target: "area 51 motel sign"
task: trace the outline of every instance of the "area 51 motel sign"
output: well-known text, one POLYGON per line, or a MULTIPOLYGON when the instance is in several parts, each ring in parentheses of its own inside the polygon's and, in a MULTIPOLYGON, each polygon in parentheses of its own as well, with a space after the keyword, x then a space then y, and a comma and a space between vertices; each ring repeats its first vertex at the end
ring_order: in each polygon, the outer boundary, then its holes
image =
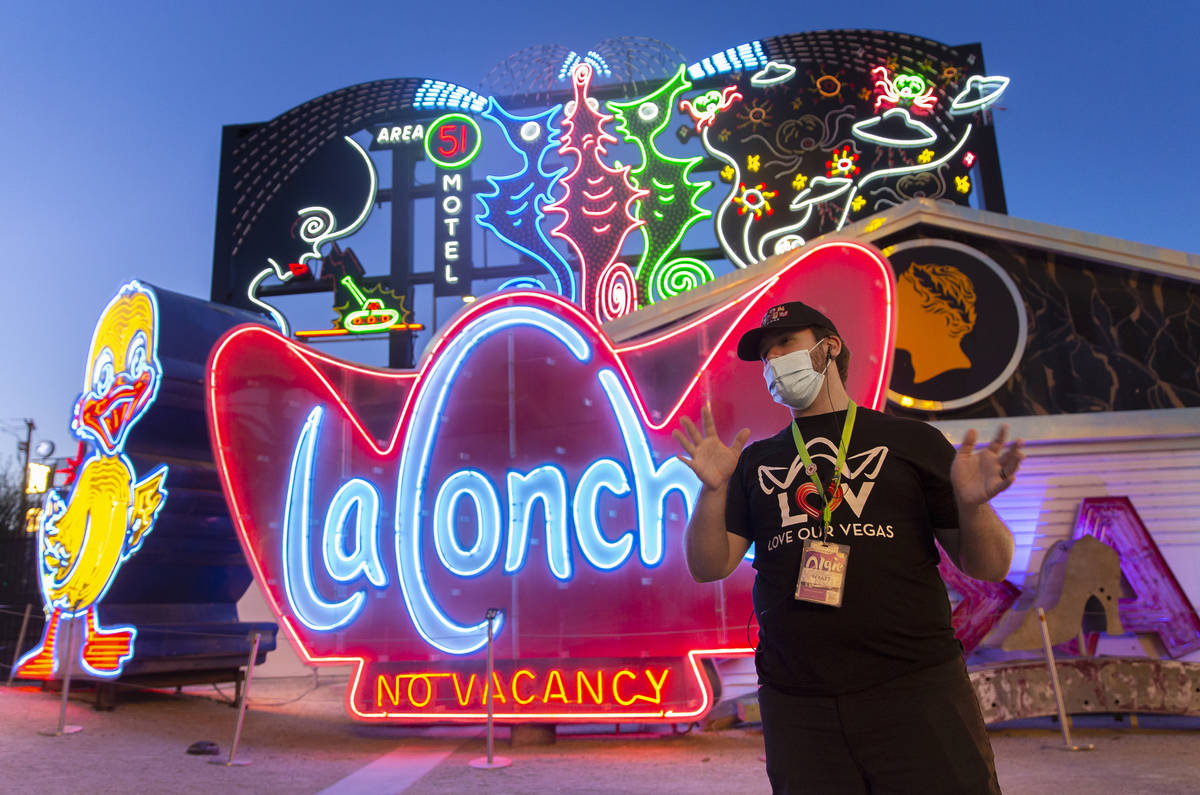
MULTIPOLYGON (((245 551, 279 620, 311 664, 356 664, 347 695, 347 711, 360 720, 474 720, 483 716, 489 694, 500 720, 674 722, 695 719, 712 706, 712 691, 700 668, 702 657, 750 653, 751 569, 747 563, 723 583, 697 584, 687 574, 681 538, 700 483, 681 461, 671 431, 708 401, 725 436, 747 425, 756 439, 779 431, 788 415, 767 396, 759 367, 736 359, 736 341, 772 305, 801 296, 838 320, 856 360, 849 391, 861 405, 883 406, 895 331, 894 275, 881 254, 859 243, 834 242, 791 254, 780 268, 717 307, 642 337, 615 343, 578 306, 545 291, 501 292, 472 303, 442 329, 415 371, 382 371, 331 358, 258 325, 235 328, 214 347, 209 364, 209 423, 222 483, 245 551), (486 682, 487 608, 502 610, 495 626, 496 674, 486 682)), ((797 532, 816 520, 797 510, 797 532)))

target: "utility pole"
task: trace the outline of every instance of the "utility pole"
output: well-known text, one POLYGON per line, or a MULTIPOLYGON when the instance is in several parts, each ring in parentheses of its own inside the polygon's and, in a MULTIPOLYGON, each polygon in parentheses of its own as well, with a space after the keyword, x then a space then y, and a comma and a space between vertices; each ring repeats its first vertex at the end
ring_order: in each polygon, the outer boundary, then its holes
POLYGON ((24 443, 18 442, 18 450, 24 453, 21 473, 19 495, 19 515, 17 519, 18 526, 22 531, 25 527, 27 508, 27 489, 29 473, 28 469, 30 460, 33 433, 36 427, 34 420, 28 418, 24 420, 26 428, 26 437, 24 443))

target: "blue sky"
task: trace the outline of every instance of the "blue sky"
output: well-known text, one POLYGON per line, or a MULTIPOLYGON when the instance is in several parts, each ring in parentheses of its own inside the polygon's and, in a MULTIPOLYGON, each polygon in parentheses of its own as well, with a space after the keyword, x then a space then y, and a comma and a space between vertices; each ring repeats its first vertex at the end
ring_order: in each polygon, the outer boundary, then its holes
MULTIPOLYGON (((362 82, 395 77, 436 77, 474 88, 492 66, 512 53, 537 44, 561 44, 579 50, 615 36, 648 36, 669 43, 693 61, 754 38, 828 28, 872 28, 907 32, 951 44, 981 42, 989 72, 1013 78, 995 122, 1010 215, 1172 249, 1200 252, 1191 232, 1200 204, 1194 190, 1200 117, 1190 53, 1200 32, 1200 6, 1184 0, 1146 3, 968 2, 938 6, 892 2, 737 4, 695 0, 687 4, 440 2, 129 2, 58 2, 8 4, 0 31, 0 77, 5 85, 0 113, 0 206, 5 234, 6 287, 0 300, 11 336, 0 352, 0 420, 32 417, 39 427, 34 439, 52 439, 63 454, 74 451, 68 427, 94 319, 120 283, 136 276, 166 289, 208 297, 222 125, 266 120, 329 91, 362 82)), ((10 455, 15 438, 0 435, 0 460, 10 455)))

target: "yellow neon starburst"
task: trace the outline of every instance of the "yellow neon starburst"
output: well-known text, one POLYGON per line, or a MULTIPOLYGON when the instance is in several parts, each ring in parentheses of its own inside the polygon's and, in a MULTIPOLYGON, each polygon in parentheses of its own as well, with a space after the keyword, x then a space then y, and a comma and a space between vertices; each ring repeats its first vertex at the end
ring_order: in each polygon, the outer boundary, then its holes
POLYGON ((956 189, 961 193, 966 194, 970 192, 971 186, 969 177, 965 176, 956 176, 955 179, 956 189))
POLYGON ((767 191, 764 183, 760 183, 749 189, 743 182, 739 187, 739 195, 733 197, 732 201, 737 207, 738 214, 743 215, 749 212, 753 213, 755 220, 759 220, 765 214, 772 215, 774 211, 769 201, 778 195, 777 191, 767 191))
POLYGON ((858 212, 866 205, 866 201, 861 195, 856 197, 851 203, 853 211, 858 212))
POLYGON ((871 89, 864 87, 858 93, 859 98, 864 101, 870 100, 872 93, 871 89))
POLYGON ((718 137, 721 142, 727 142, 731 134, 729 129, 725 129, 718 133, 718 137))
POLYGON ((806 175, 798 173, 792 181, 792 187, 797 191, 804 189, 808 179, 806 175))
POLYGON ((722 180, 726 182, 731 182, 735 174, 733 167, 728 165, 720 171, 719 175, 722 180))
MULTIPOLYGON (((886 217, 877 217, 868 223, 864 228, 864 233, 870 233, 880 228, 886 221, 886 217)), ((888 248, 894 248, 893 246, 888 248)))
POLYGON ((757 172, 760 168, 760 155, 747 155, 747 169, 751 172, 757 172))
POLYGON ((925 149, 918 155, 917 159, 918 163, 925 164, 930 163, 934 154, 933 150, 925 149))
POLYGON ((794 110, 799 110, 803 103, 802 97, 796 97, 791 103, 794 110))

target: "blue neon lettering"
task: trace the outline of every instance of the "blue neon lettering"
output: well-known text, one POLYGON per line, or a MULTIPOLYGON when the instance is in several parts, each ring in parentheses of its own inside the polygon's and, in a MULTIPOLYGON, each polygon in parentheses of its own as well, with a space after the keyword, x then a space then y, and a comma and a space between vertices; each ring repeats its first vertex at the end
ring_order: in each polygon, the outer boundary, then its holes
POLYGON ((379 556, 378 537, 380 496, 376 488, 365 480, 355 478, 342 485, 335 494, 327 511, 323 533, 324 559, 326 570, 332 579, 345 583, 351 582, 363 573, 375 587, 384 587, 388 582, 379 556), (353 509, 355 513, 353 536, 353 552, 347 552, 347 519, 353 509))
POLYGON ((581 476, 572 506, 574 520, 580 551, 593 566, 603 570, 611 570, 621 565, 631 554, 633 543, 632 530, 626 531, 615 541, 610 541, 603 535, 596 516, 601 490, 606 489, 617 496, 626 495, 630 489, 626 472, 613 459, 602 459, 593 463, 581 476))
POLYGON ((323 412, 318 406, 310 412, 298 439, 292 461, 285 503, 283 530, 285 592, 298 620, 313 630, 332 630, 349 623, 363 607, 366 595, 360 590, 341 602, 333 603, 327 602, 318 595, 314 584, 310 546, 310 511, 315 451, 323 412))
MULTIPOLYGON (((630 466, 628 470, 611 458, 598 459, 586 467, 572 495, 564 470, 548 463, 524 473, 511 469, 504 474, 506 522, 495 483, 483 472, 470 468, 451 473, 439 486, 434 500, 433 541, 440 563, 451 573, 464 578, 483 573, 496 563, 503 529, 508 528, 504 572, 511 575, 522 569, 527 558, 535 505, 541 501, 546 525, 547 563, 553 575, 562 582, 572 578, 571 525, 582 557, 598 570, 613 570, 631 558, 635 529, 624 527, 614 541, 604 533, 598 516, 601 493, 606 490, 617 498, 635 493, 639 558, 649 568, 662 562, 665 545, 665 505, 672 491, 680 492, 687 514, 692 511, 701 486, 690 469, 675 457, 658 466, 633 404, 616 372, 605 368, 597 374, 618 424, 630 466), (455 519, 460 499, 471 498, 477 523, 475 541, 468 550, 461 545, 455 519)), ((579 361, 589 361, 593 351, 579 332, 565 321, 542 310, 519 306, 499 309, 466 325, 427 371, 425 384, 416 398, 409 425, 414 430, 402 454, 397 481, 394 537, 398 578, 413 626, 429 644, 449 654, 469 654, 486 644, 487 623, 460 625, 444 613, 430 590, 422 554, 422 507, 431 459, 449 388, 463 362, 484 338, 514 326, 531 326, 552 335, 579 361)), ((296 442, 285 502, 283 535, 285 592, 298 619, 309 628, 321 631, 339 628, 355 618, 366 601, 365 587, 338 603, 325 601, 314 586, 309 534, 314 465, 323 411, 319 406, 311 411, 296 442)), ((322 545, 325 568, 334 581, 346 583, 365 576, 373 587, 388 585, 379 553, 380 496, 374 485, 357 477, 337 490, 326 512, 322 545), (353 533, 353 553, 347 539, 353 533)))
POLYGON ((509 528, 505 567, 506 574, 516 572, 523 567, 528 549, 531 521, 535 502, 542 501, 545 519, 548 563, 553 574, 559 580, 569 580, 573 574, 567 530, 567 484, 563 472, 555 466, 546 465, 536 468, 526 475, 513 471, 506 473, 509 498, 509 528))
MULTIPOLYGON (((426 372, 424 382, 413 407, 409 426, 414 432, 402 453, 396 493, 395 544, 399 581, 415 628, 422 638, 441 651, 452 654, 469 654, 487 643, 487 621, 466 625, 455 622, 440 609, 429 590, 422 567, 421 544, 421 508, 429 464, 449 388, 462 365, 477 345, 493 334, 517 326, 529 326, 546 332, 563 344, 579 362, 589 361, 592 349, 577 329, 562 319, 546 311, 529 307, 516 306, 502 308, 473 320, 461 329, 426 372)), ((494 631, 500 632, 505 618, 502 613, 495 622, 494 631)))
POLYGON ((434 516, 434 542, 439 559, 448 571, 462 577, 475 576, 491 566, 497 555, 500 537, 497 530, 500 519, 500 506, 494 487, 482 473, 476 470, 460 470, 445 480, 436 497, 434 516), (469 497, 474 502, 478 529, 476 540, 470 550, 465 549, 459 544, 455 527, 455 509, 461 497, 469 497))
POLYGON ((617 418, 630 459, 637 493, 637 507, 640 557, 645 566, 656 566, 662 561, 664 546, 664 504, 670 491, 677 491, 684 497, 687 516, 692 513, 701 485, 692 471, 679 459, 673 457, 656 469, 650 448, 629 398, 613 371, 605 369, 598 374, 617 418))

